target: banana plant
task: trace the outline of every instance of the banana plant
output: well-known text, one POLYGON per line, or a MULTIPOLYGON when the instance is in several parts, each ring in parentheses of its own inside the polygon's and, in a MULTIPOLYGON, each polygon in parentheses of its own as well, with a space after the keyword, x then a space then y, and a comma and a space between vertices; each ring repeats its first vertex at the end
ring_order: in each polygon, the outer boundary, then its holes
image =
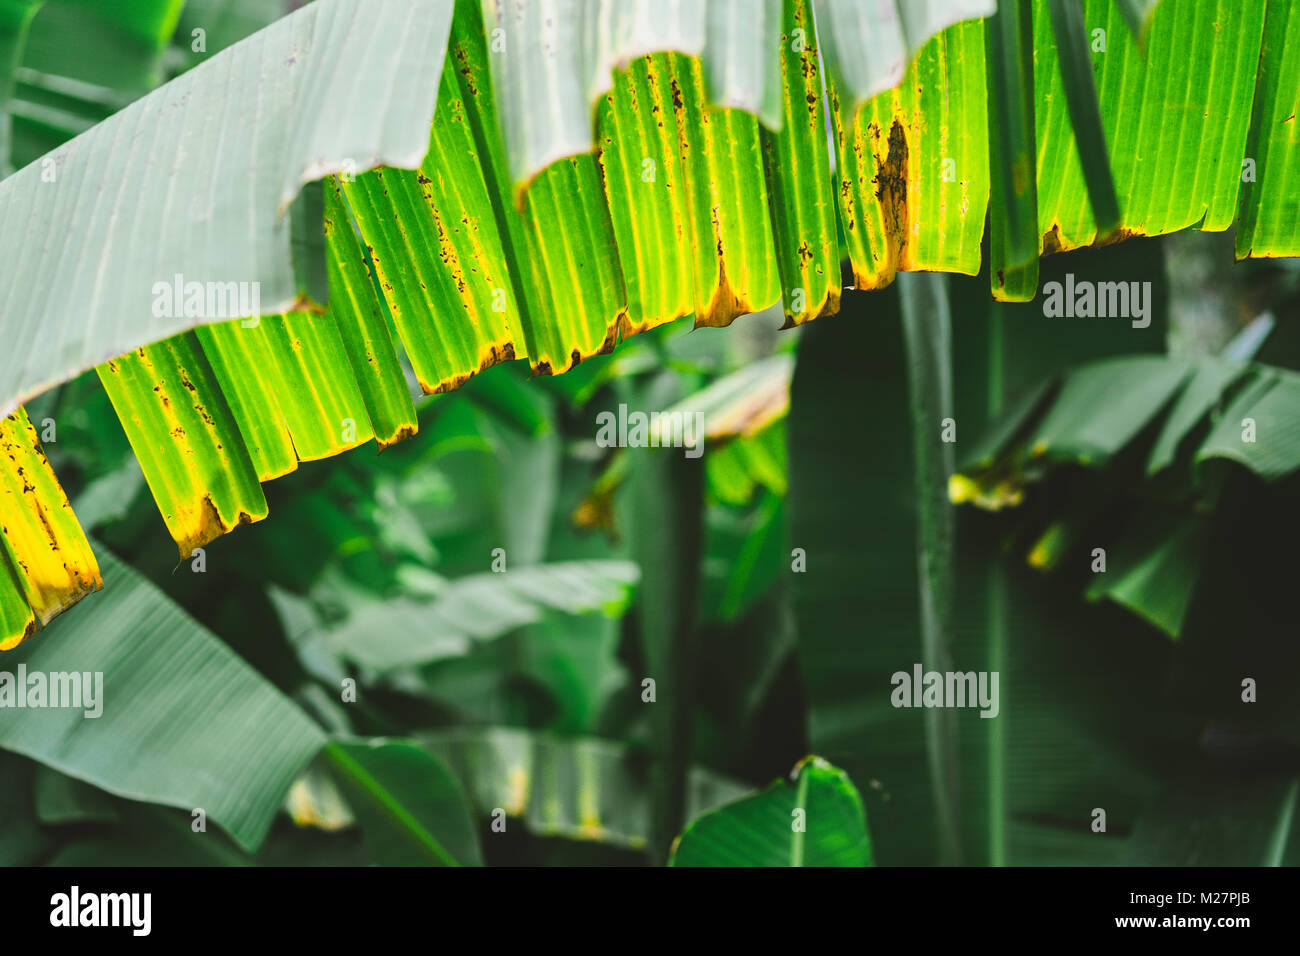
MULTIPOLYGON (((645 4, 482 2, 321 0, 272 23, 248 41, 188 59, 199 64, 0 182, 13 349, 0 370, 4 412, 83 369, 98 368, 181 556, 269 512, 261 484, 309 462, 374 440, 381 449, 414 433, 418 424, 401 370, 405 358, 424 392, 453 390, 494 363, 526 357, 537 374, 560 374, 636 333, 690 314, 698 325, 720 325, 777 301, 794 326, 838 310, 842 252, 858 289, 885 286, 899 270, 979 271, 986 209, 991 211, 991 285, 1002 299, 1032 296, 1038 255, 1119 237, 1238 225, 1239 256, 1295 253, 1295 218, 1286 215, 1294 139, 1288 111, 1300 17, 1288 0, 1164 0, 1130 29, 1122 5, 966 2, 926 6, 837 2, 682 3, 660 18, 645 4), (1092 96, 1078 45, 1086 36, 1096 82, 1092 96), (371 50, 395 41, 393 55, 375 63, 371 50), (1116 214, 1105 172, 1125 204, 1116 214), (224 128, 256 115, 236 138, 224 128)), ((68 517, 72 538, 5 540, 5 642, 13 643, 98 585, 90 563, 54 568, 48 554, 85 552, 68 517)), ((128 96, 160 71, 158 53, 182 9, 161 1, 117 26, 142 40, 138 60, 94 81, 128 96)), ((30 19, 35 36, 79 6, 64 0, 30 19)), ((17 77, 32 88, 44 77, 39 43, 17 77)), ((53 490, 26 507, 64 509, 53 490)))
MULTIPOLYGON (((8 103, 0 159, 24 168, 0 182, 0 277, 11 350, 0 361, 0 649, 41 657, 61 636, 23 643, 108 579, 132 613, 163 613, 83 528, 118 485, 70 502, 45 455, 58 421, 29 413, 45 391, 93 370, 183 563, 226 533, 268 517, 267 483, 363 444, 389 450, 431 423, 414 397, 462 390, 517 417, 539 461, 555 456, 530 400, 490 368, 519 360, 569 398, 597 385, 601 359, 681 320, 700 329, 773 307, 791 330, 817 320, 795 372, 791 537, 780 541, 786 360, 737 373, 771 381, 753 425, 693 473, 676 460, 614 461, 582 507, 594 526, 611 527, 610 493, 629 472, 639 505, 627 527, 646 575, 636 628, 647 664, 681 679, 700 665, 700 629, 743 617, 760 588, 737 576, 708 594, 710 508, 769 493, 746 548, 756 563, 779 543, 826 567, 855 568, 832 491, 855 467, 833 449, 844 408, 894 409, 883 430, 912 451, 873 473, 879 501, 902 500, 890 519, 871 513, 859 533, 909 543, 876 556, 894 599, 874 627, 897 634, 839 660, 835 608, 856 590, 842 575, 794 579, 800 658, 809 687, 811 750, 845 766, 884 828, 873 847, 850 812, 829 838, 794 839, 780 859, 1014 861, 1065 853, 1112 860, 1119 850, 1071 832, 1080 792, 1022 785, 1025 779, 1106 781, 1126 829, 1186 764, 1186 725, 1153 717, 1149 735, 1103 752, 1115 716, 1084 710, 1101 677, 1060 648, 1035 647, 1023 624, 1042 608, 1018 571, 979 570, 945 500, 952 450, 934 431, 960 405, 997 420, 1033 362, 1007 338, 1011 315, 1045 324, 1047 312, 1010 306, 1038 296, 1044 255, 1188 229, 1235 230, 1238 258, 1300 255, 1294 197, 1300 14, 1292 0, 957 0, 924 6, 887 0, 679 0, 665 11, 643 0, 317 0, 274 22, 236 2, 157 0, 108 14, 78 0, 0 3, 0 90, 8 103), (903 667, 899 652, 940 671, 959 658, 1007 669, 1011 724, 889 712, 854 684, 903 667), (105 60, 71 63, 60 45, 110 30, 119 40, 105 60), (942 271, 982 314, 966 328, 945 281, 897 274, 942 271), (1065 680, 1063 708, 1033 698, 1029 675, 1065 680), (982 367, 966 375, 953 352, 973 332, 982 367), (1042 764, 1035 757, 1063 727, 1079 742, 1042 764), (1169 760, 1142 761, 1173 739, 1169 760)), ((1201 488, 1231 458, 1284 495, 1296 463, 1286 442, 1242 450, 1229 433, 1236 414, 1285 434, 1295 390, 1287 372, 1142 357, 1081 369, 1032 394, 952 483, 954 499, 1016 504, 1036 482, 1067 488, 1071 469, 1125 467, 1157 426, 1147 478, 1191 468, 1191 508, 1240 501, 1241 475, 1201 488)), ((99 761, 82 740, 57 741, 19 721, 0 743, 113 793, 186 808, 202 800, 247 854, 264 840, 284 789, 323 753, 377 857, 392 862, 477 862, 464 795, 418 745, 323 732, 198 638, 199 664, 224 667, 251 702, 291 726, 248 807, 221 791, 195 793, 174 767, 147 784, 99 761), (386 777, 420 779, 452 809, 426 819, 386 777)), ((510 584, 424 575, 411 619, 437 619, 437 641, 409 626, 365 643, 366 616, 298 632, 310 661, 334 675, 353 665, 389 691, 427 690, 447 660, 517 629, 541 630, 550 611, 620 610, 633 575, 619 562, 545 565, 536 525, 520 533, 530 570, 510 584)), ((1090 588, 1177 637, 1190 615, 1188 565, 1202 539, 1232 526, 1227 506, 1210 529, 1176 519, 1120 542, 1116 575, 1090 588)), ((644 834, 661 858, 692 813, 690 729, 698 708, 680 680, 649 728, 661 791, 644 834)), ((850 806, 859 793, 816 758, 770 792, 687 828, 673 860, 708 860, 771 808, 789 804, 787 789, 829 783, 850 806)), ((1024 541, 1036 565, 1064 561, 1113 484, 1024 541)), ((347 543, 325 494, 278 504, 286 521, 347 543)), ((230 755, 177 718, 178 745, 219 762, 230 755)), ((1133 681, 1169 667, 1168 647, 1146 644, 1133 681)), ((773 680, 792 644, 777 636, 756 669, 773 680)), ((300 597, 271 595, 285 615, 304 612, 300 597)), ((1108 628, 1105 607, 1073 624, 1108 628)), ((385 595, 371 609, 389 616, 401 608, 385 595)), ((127 635, 104 654, 135 654, 127 635)))

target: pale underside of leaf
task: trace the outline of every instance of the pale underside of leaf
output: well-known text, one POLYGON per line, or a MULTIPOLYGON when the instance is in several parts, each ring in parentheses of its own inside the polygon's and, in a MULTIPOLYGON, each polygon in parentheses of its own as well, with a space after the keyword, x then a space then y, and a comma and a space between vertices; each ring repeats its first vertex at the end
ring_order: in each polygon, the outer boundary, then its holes
POLYGON ((929 0, 814 0, 814 9, 825 58, 844 106, 846 123, 852 123, 858 111, 868 100, 896 87, 902 82, 910 61, 933 36, 963 20, 993 16, 996 9, 996 0, 950 0, 941 4, 929 0))
POLYGON ((96 704, 103 710, 92 720, 84 716, 94 703, 83 694, 84 707, 11 708, 0 723, 0 748, 26 755, 66 775, 122 797, 205 812, 210 821, 226 829, 244 849, 255 850, 267 833, 290 785, 326 741, 322 732, 310 718, 241 658, 141 576, 104 549, 97 550, 107 586, 97 615, 66 616, 52 625, 50 633, 15 650, 5 669, 20 663, 31 673, 66 674, 88 681, 101 674, 96 704))
POLYGON ((416 166, 427 149, 452 0, 334 0, 311 4, 177 78, 0 184, 0 278, 5 314, 24 317, 0 363, 0 414, 8 414, 33 394, 117 355, 220 316, 190 316, 180 309, 156 309, 156 285, 181 274, 188 281, 258 283, 264 312, 287 311, 298 299, 284 209, 303 183, 329 173, 381 165, 416 166), (239 118, 241 135, 212 136, 214 118, 224 129, 239 118), (389 52, 381 58, 372 52, 381 42, 389 52))

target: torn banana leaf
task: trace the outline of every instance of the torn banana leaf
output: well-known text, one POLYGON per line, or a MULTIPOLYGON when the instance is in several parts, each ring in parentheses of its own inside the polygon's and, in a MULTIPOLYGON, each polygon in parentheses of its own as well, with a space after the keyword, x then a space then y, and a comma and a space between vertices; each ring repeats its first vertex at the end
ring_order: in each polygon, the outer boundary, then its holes
POLYGON ((780 41, 784 119, 778 132, 760 129, 774 245, 788 327, 839 311, 841 289, 835 193, 830 170, 827 104, 811 8, 809 0, 786 0, 780 41))
POLYGON ((418 170, 384 169, 361 175, 342 186, 386 303, 423 390, 429 394, 455 389, 474 373, 523 355, 521 344, 515 341, 519 310, 487 182, 481 169, 472 122, 460 87, 457 57, 447 58, 427 156, 418 170))
POLYGON ((84 596, 103 587, 99 568, 83 531, 47 461, 38 434, 22 408, 0 423, 0 514, 4 515, 0 527, 0 650, 12 649, 84 596))
MULTIPOLYGON (((0 399, 37 391, 83 362, 194 323, 195 317, 134 325, 138 292, 159 275, 222 279, 256 275, 272 308, 298 305, 306 277, 288 274, 289 249, 315 248, 284 209, 303 181, 337 170, 342 183, 325 188, 324 263, 333 295, 326 316, 301 311, 213 325, 124 354, 107 382, 182 553, 266 511, 257 483, 375 438, 381 448, 414 432, 414 408, 400 375, 403 348, 425 392, 452 390, 492 363, 528 356, 536 373, 559 374, 632 334, 693 312, 698 325, 721 325, 782 298, 788 325, 836 311, 840 299, 835 205, 858 287, 881 287, 900 269, 977 272, 991 181, 985 24, 968 19, 994 12, 988 0, 933 4, 792 0, 706 4, 555 0, 423 0, 369 4, 339 0, 294 13, 253 43, 219 55, 53 156, 61 205, 52 206, 30 172, 0 185, 0 209, 16 226, 11 257, 13 308, 29 316, 13 352, 37 358, 0 366, 0 399), (157 141, 183 143, 175 174, 217 180, 210 194, 238 193, 239 229, 208 194, 173 210, 187 230, 145 264, 113 260, 67 284, 35 257, 37 223, 89 223, 71 257, 93 248, 123 248, 120 230, 138 227, 76 197, 105 193, 84 160, 99 157, 114 176, 111 196, 131 196, 157 151, 126 155, 109 148, 129 122, 157 141), (258 75, 261 69, 284 80, 287 90, 249 140, 207 151, 192 101, 231 112, 254 90, 234 82, 218 97, 201 77, 258 75), (398 59, 421 94, 393 102, 370 81, 396 83, 390 63, 356 89, 345 84, 380 29, 402 38, 398 59), (829 83, 836 173, 824 138, 829 83), (241 147, 277 158, 251 169, 241 147), (182 371, 203 394, 187 405, 182 371), (545 40, 574 42, 567 59, 545 40), (211 363, 202 385, 187 370, 211 363)), ((1092 51, 1116 181, 1129 199, 1121 234, 1228 225, 1235 216, 1240 152, 1251 147, 1268 158, 1242 195, 1242 232, 1257 255, 1283 251, 1295 193, 1286 191, 1295 129, 1289 52, 1298 28, 1293 2, 1165 0, 1151 19, 1145 55, 1110 2, 1087 0, 1084 33, 1103 29, 1106 52, 1092 51)), ((1045 252, 1096 238, 1043 1, 1034 4, 1038 205, 1045 252)), ((998 188, 1015 198, 1022 242, 1034 201, 1015 164, 998 188)), ((1032 265, 1008 253, 1018 292, 1032 293, 1032 265)), ((1007 153, 1024 156, 1027 139, 1017 134, 1007 153)), ((994 211, 994 243, 1002 237, 1001 202, 994 211)), ((1024 100, 1024 83, 1004 98, 1024 100)))
POLYGON ((684 193, 675 111, 676 55, 657 54, 637 58, 615 76, 612 89, 600 103, 598 125, 599 160, 628 299, 620 333, 623 337, 663 325, 694 312, 690 251, 689 212, 684 193))
POLYGON ((260 520, 267 515, 266 501, 236 420, 197 339, 190 333, 140 349, 98 367, 97 372, 128 437, 182 560, 235 526, 260 520))
POLYGON ((857 288, 870 290, 890 284, 898 271, 934 270, 976 275, 982 262, 980 248, 990 189, 983 23, 967 22, 946 29, 924 46, 908 68, 899 87, 871 98, 856 113, 837 86, 832 91, 840 215, 857 288))
POLYGON ((329 457, 369 441, 374 435, 366 408, 334 318, 297 311, 280 316, 264 316, 254 327, 238 320, 201 329, 203 345, 224 387, 233 391, 235 378, 256 379, 257 402, 238 406, 237 418, 243 430, 250 415, 278 422, 289 437, 298 460, 311 461, 329 457), (250 376, 247 369, 257 367, 257 376, 250 376))
POLYGON ((990 211, 989 220, 990 276, 993 299, 1000 301, 1029 301, 1037 294, 1039 239, 1036 179, 1033 174, 1035 154, 1032 15, 1030 0, 1005 0, 996 14, 985 22, 989 101, 990 211))
POLYGON ((325 191, 325 241, 327 253, 328 286, 332 291, 328 315, 336 325, 380 450, 414 435, 418 429, 416 411, 382 303, 377 294, 368 262, 359 245, 354 223, 335 182, 325 191))
POLYGON ((774 256, 768 213, 768 197, 757 121, 750 114, 734 109, 707 110, 700 66, 695 60, 682 59, 674 79, 674 99, 679 104, 676 115, 690 234, 697 326, 726 326, 738 315, 759 311, 781 298, 780 280, 774 256))
MULTIPOLYGON (((1255 91, 1265 7, 1264 0, 1164 0, 1153 13, 1145 53, 1131 35, 1122 12, 1113 0, 1084 0, 1084 13, 1105 136, 1117 194, 1123 199, 1117 238, 1163 234, 1196 225, 1211 232, 1227 229, 1234 221, 1255 91)), ((1039 217, 1044 254, 1091 245, 1097 233, 1067 103, 1046 0, 1034 0, 1037 107, 1039 217)))
POLYGON ((1241 197, 1236 245, 1237 258, 1300 255, 1300 121, 1300 100, 1295 92, 1300 88, 1300 4, 1292 0, 1272 0, 1268 4, 1256 87, 1254 111, 1243 164, 1241 197))
POLYGON ((595 159, 587 153, 554 163, 535 179, 526 198, 512 190, 488 65, 489 54, 476 2, 463 0, 456 6, 449 55, 455 67, 468 126, 473 136, 506 260, 514 266, 511 278, 520 312, 519 329, 524 351, 537 374, 560 374, 590 356, 613 349, 626 307, 623 277, 614 250, 614 234, 595 159))
MULTIPOLYGON (((237 526, 264 518, 268 510, 259 482, 293 471, 299 462, 327 458, 375 438, 366 402, 356 378, 335 315, 343 313, 344 301, 324 316, 301 313, 228 321, 136 350, 97 369, 182 558, 237 526)), ((404 425, 398 412, 398 428, 409 432, 415 424, 404 425)))
POLYGON ((482 0, 484 31, 488 38, 492 83, 499 106, 508 162, 511 200, 522 209, 524 193, 542 169, 557 161, 593 150, 593 104, 610 89, 612 73, 638 57, 672 50, 701 60, 711 104, 747 111, 775 130, 781 126, 781 81, 775 40, 780 28, 782 0, 729 0, 657 2, 643 0, 482 0))

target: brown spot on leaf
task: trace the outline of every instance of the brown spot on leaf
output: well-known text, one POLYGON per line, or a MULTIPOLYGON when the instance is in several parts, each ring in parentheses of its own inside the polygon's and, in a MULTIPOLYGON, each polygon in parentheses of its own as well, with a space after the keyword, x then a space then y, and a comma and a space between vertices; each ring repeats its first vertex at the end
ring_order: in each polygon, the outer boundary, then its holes
POLYGON ((896 118, 891 126, 888 139, 888 150, 882 160, 879 151, 879 133, 877 127, 876 144, 877 175, 873 180, 880 205, 885 233, 886 247, 882 271, 891 277, 904 258, 910 233, 907 199, 908 177, 908 146, 906 132, 901 122, 896 118))

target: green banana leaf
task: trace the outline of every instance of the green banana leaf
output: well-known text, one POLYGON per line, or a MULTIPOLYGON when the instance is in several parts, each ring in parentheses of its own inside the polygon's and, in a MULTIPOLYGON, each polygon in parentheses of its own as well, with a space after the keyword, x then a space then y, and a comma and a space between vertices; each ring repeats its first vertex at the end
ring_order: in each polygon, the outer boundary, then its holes
POLYGON ((407 741, 333 741, 324 749, 324 760, 334 773, 358 819, 375 860, 383 865, 481 865, 481 856, 469 809, 461 786, 441 760, 407 741))
POLYGON ((777 781, 764 790, 700 816, 688 826, 674 844, 671 866, 871 866, 872 850, 861 799, 844 772, 813 755, 796 766, 789 781, 777 781))
POLYGON ((6 657, 6 673, 16 684, 19 667, 30 675, 78 674, 96 690, 79 708, 8 708, 0 725, 0 748, 25 755, 67 775, 123 797, 203 812, 246 849, 255 850, 264 838, 291 783, 326 741, 323 732, 298 708, 224 644, 102 547, 96 554, 110 584, 97 613, 56 621, 40 641, 29 642, 6 657))

